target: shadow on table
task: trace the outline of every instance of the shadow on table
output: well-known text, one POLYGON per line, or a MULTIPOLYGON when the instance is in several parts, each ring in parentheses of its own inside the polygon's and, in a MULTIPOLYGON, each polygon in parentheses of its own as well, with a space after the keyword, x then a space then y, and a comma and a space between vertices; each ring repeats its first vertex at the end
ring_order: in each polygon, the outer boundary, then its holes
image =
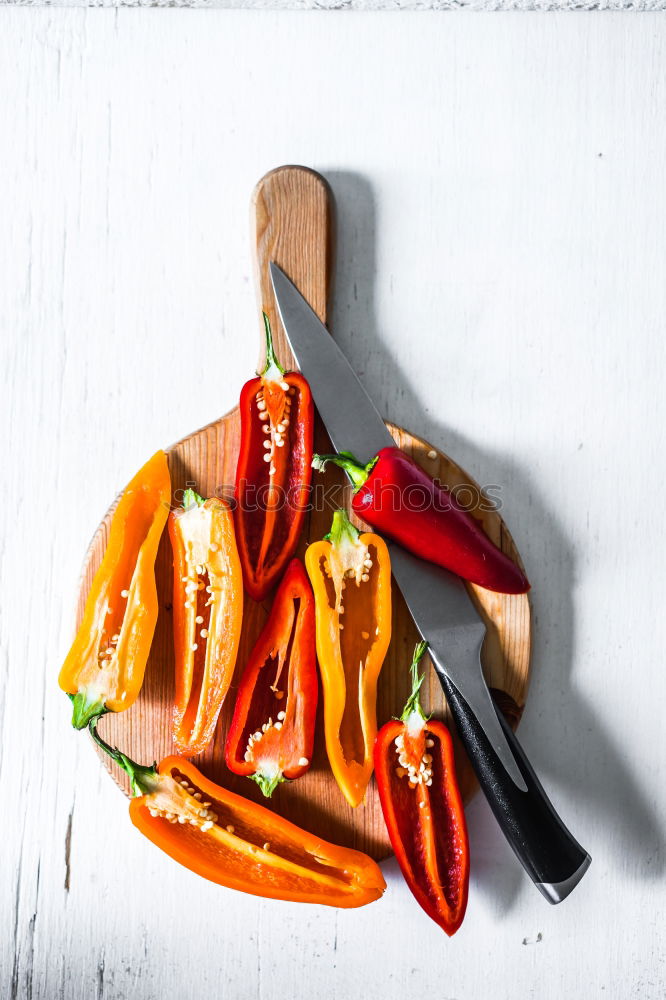
MULTIPOLYGON (((442 447, 480 482, 501 484, 511 506, 506 512, 509 528, 527 556, 534 624, 533 683, 520 734, 530 759, 547 788, 555 782, 569 793, 555 804, 568 822, 567 800, 585 803, 598 820, 594 828, 614 830, 609 842, 618 852, 617 862, 624 868, 629 857, 635 860, 638 877, 656 881, 664 871, 659 824, 632 775, 631 769, 605 723, 575 687, 572 677, 575 618, 572 597, 576 572, 574 553, 553 511, 529 472, 509 456, 485 450, 459 433, 441 425, 433 415, 425 411, 414 388, 384 346, 375 322, 374 301, 376 225, 374 195, 370 184, 361 174, 325 170, 336 199, 337 265, 333 285, 332 327, 357 367, 359 359, 354 357, 354 338, 362 336, 365 349, 381 359, 382 380, 400 386, 399 409, 384 416, 442 447), (542 637, 550 632, 558 638, 553 644, 542 637)), ((505 876, 484 869, 484 864, 475 865, 477 880, 491 888, 495 901, 499 884, 505 909, 510 910, 524 876, 519 867, 502 866, 505 876)), ((471 843, 501 841, 502 836, 486 806, 473 812, 482 829, 474 831, 471 843)), ((381 400, 381 386, 372 384, 361 370, 360 375, 371 396, 381 400)), ((594 859, 599 844, 582 843, 594 859)), ((604 663, 598 663, 599 682, 603 682, 604 663)))

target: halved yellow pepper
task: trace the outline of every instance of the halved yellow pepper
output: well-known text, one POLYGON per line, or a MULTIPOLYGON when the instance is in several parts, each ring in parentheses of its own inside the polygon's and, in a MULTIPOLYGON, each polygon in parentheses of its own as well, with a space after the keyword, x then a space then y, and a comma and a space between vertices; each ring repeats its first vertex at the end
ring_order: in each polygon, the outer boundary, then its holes
POLYGON ((72 724, 78 729, 84 728, 91 720, 107 711, 119 712, 131 707, 141 689, 158 613, 158 606, 154 566, 160 539, 170 510, 171 484, 166 454, 159 450, 139 471, 122 494, 112 518, 106 550, 87 598, 82 622, 59 675, 59 686, 69 694, 73 702, 72 724))
POLYGON ((391 573, 388 549, 382 538, 372 533, 359 534, 342 509, 335 512, 331 531, 324 540, 311 544, 306 551, 305 563, 314 591, 316 611, 316 645, 323 686, 325 735, 328 758, 335 778, 349 804, 354 808, 362 801, 373 770, 373 748, 377 731, 376 714, 376 693, 378 677, 389 645, 391 633, 391 573))

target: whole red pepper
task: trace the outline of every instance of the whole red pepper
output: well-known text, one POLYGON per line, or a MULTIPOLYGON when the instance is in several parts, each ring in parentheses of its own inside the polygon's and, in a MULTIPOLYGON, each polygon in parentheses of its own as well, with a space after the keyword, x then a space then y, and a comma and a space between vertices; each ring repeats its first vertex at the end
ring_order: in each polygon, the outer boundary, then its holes
POLYGON ((456 778, 451 737, 445 725, 438 721, 427 721, 419 702, 419 691, 423 678, 418 676, 418 665, 427 645, 422 642, 416 648, 411 668, 413 688, 400 720, 392 720, 384 725, 378 733, 375 745, 375 771, 382 809, 394 853, 410 890, 425 912, 451 937, 463 922, 467 903, 469 875, 469 846, 463 805, 456 778))
POLYGON ((256 781, 265 796, 269 797, 279 782, 301 776, 308 768, 312 759, 318 690, 315 645, 315 613, 314 598, 306 572, 298 559, 293 559, 278 590, 268 619, 252 651, 240 683, 234 714, 227 737, 225 755, 227 765, 232 772, 249 777, 256 781))
POLYGON ((450 491, 436 482, 412 459, 397 447, 385 447, 365 467, 349 453, 343 452, 338 455, 314 456, 313 466, 321 471, 329 461, 340 466, 348 473, 354 485, 352 508, 357 515, 419 557, 437 564, 486 589, 507 594, 518 594, 528 592, 530 585, 523 571, 491 541, 475 518, 461 505, 450 491))
POLYGON ((286 373, 275 358, 268 316, 264 315, 266 338, 266 366, 261 374, 244 385, 240 395, 241 439, 235 490, 236 505, 235 518, 237 543, 242 566, 245 589, 255 601, 263 600, 280 578, 285 567, 294 554, 303 525, 310 488, 314 410, 309 384, 300 373, 286 373))

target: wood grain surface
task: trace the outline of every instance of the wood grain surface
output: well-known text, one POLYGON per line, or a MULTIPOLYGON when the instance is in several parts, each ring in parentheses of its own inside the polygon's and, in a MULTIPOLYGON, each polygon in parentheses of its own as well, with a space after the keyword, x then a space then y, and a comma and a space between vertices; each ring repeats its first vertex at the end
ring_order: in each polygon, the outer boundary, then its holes
MULTIPOLYGON (((252 233, 256 235, 256 273, 260 307, 270 315, 278 358, 291 369, 295 366, 278 315, 268 272, 268 262, 274 259, 305 294, 322 320, 326 322, 333 237, 333 207, 329 187, 321 176, 303 167, 282 167, 271 172, 258 183, 252 202, 252 233)), ((322 706, 320 698, 313 763, 308 773, 294 782, 282 784, 272 796, 271 807, 294 822, 336 842, 357 848, 380 860, 388 855, 390 847, 373 778, 363 804, 353 810, 345 801, 328 766, 324 744, 322 706)), ((174 694, 174 661, 172 643, 172 560, 169 541, 165 532, 156 563, 160 613, 143 690, 132 709, 101 721, 100 732, 136 760, 145 763, 172 753, 171 710, 174 694)), ((520 718, 527 693, 530 658, 530 613, 527 595, 500 595, 470 585, 471 593, 489 628, 482 655, 486 677, 514 728, 520 718)), ((168 448, 174 504, 188 485, 203 495, 232 497, 240 438, 239 411, 235 410, 168 448)), ((242 633, 234 680, 222 710, 213 742, 197 760, 206 775, 257 801, 266 802, 254 783, 229 772, 224 765, 224 741, 231 718, 239 677, 270 609, 270 599, 258 604, 246 595, 242 633)), ((399 714, 409 693, 408 668, 418 634, 398 589, 394 584, 392 640, 378 684, 378 724, 399 714)), ((302 557, 308 543, 321 538, 329 529, 333 509, 343 503, 349 512, 350 491, 343 472, 332 467, 314 477, 313 503, 297 553, 302 557)), ((480 487, 453 460, 406 430, 388 425, 397 443, 432 475, 451 488, 469 490, 478 507, 484 498, 480 487)), ((77 616, 80 621, 89 587, 103 555, 112 511, 108 512, 86 556, 77 616)), ((501 517, 490 509, 480 516, 486 531, 514 560, 521 560, 501 517)), ((448 717, 443 695, 432 669, 423 688, 423 706, 437 717, 448 717)), ((456 740, 457 770, 466 801, 477 788, 470 764, 456 740)), ((332 450, 319 420, 315 440, 318 451, 332 450)), ((107 757, 103 757, 105 766, 127 792, 127 780, 107 757)))

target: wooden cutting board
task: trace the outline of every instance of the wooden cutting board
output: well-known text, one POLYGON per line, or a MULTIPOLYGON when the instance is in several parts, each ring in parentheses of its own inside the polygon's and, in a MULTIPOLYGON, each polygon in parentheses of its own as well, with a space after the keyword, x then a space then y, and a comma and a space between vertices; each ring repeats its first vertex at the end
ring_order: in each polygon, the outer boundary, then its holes
MULTIPOLYGON (((260 306, 258 331, 262 330, 261 308, 270 315, 278 359, 288 367, 295 367, 277 312, 268 272, 268 262, 274 259, 303 293, 322 320, 326 321, 333 254, 333 199, 323 177, 303 167, 282 167, 266 175, 257 185, 252 202, 252 226, 256 247, 256 272, 260 306)), ((222 710, 214 741, 195 763, 213 780, 266 805, 296 823, 332 841, 362 850, 379 860, 391 853, 373 777, 364 804, 354 810, 346 803, 329 770, 324 744, 321 699, 312 769, 302 778, 279 786, 270 801, 264 799, 254 782, 233 775, 224 767, 224 741, 233 710, 238 681, 252 647, 266 619, 271 601, 256 603, 246 596, 242 634, 234 679, 222 710)), ((160 612, 142 693, 131 710, 103 718, 99 732, 139 763, 153 762, 172 752, 171 719, 174 690, 174 661, 172 643, 172 560, 168 536, 164 532, 156 564, 160 612)), ((530 665, 530 610, 527 596, 498 595, 471 585, 470 592, 489 628, 482 654, 484 672, 512 726, 517 726, 527 695, 530 665)), ((240 435, 239 413, 237 408, 167 449, 175 504, 188 485, 204 496, 232 494, 240 435)), ((379 725, 400 712, 409 693, 408 668, 418 635, 398 589, 394 587, 392 641, 379 681, 377 711, 379 725)), ((479 497, 480 487, 455 462, 429 443, 402 428, 387 424, 398 445, 450 488, 467 486, 479 497)), ((342 471, 329 467, 324 475, 315 473, 312 482, 337 488, 337 494, 325 508, 311 511, 298 552, 301 558, 309 542, 321 538, 330 528, 332 509, 343 501, 349 510, 350 491, 342 471)), ((114 503, 105 516, 88 548, 81 579, 77 613, 80 623, 87 594, 105 551, 114 503)), ((499 514, 489 509, 480 516, 485 530, 502 549, 520 564, 518 551, 499 514)), ((441 688, 428 662, 424 661, 428 673, 422 689, 424 708, 449 722, 441 688)), ((456 762, 464 797, 467 802, 478 788, 468 760, 456 740, 456 762)), ((127 782, 109 758, 102 756, 103 764, 127 794, 127 782)), ((320 451, 332 450, 321 424, 315 431, 315 448, 320 451)))

